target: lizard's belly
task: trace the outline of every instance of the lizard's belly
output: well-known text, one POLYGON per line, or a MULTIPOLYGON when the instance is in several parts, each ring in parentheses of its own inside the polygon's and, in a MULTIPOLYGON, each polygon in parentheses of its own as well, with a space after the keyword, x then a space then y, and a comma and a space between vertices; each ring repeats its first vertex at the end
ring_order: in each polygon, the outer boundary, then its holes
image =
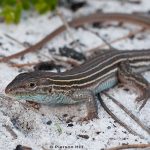
POLYGON ((108 89, 111 88, 117 84, 118 82, 117 76, 113 76, 103 81, 99 84, 93 89, 93 92, 96 94, 100 92, 108 89))

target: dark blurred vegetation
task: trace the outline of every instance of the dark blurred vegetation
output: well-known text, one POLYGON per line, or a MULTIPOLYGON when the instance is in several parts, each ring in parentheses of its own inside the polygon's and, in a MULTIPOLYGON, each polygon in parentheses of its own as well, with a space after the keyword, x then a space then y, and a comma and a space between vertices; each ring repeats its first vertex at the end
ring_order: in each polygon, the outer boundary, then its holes
POLYGON ((6 23, 17 23, 19 22, 23 11, 27 11, 34 10, 41 14, 45 13, 45 12, 54 10, 56 7, 58 3, 58 0, 0 0, 0 17, 4 19, 6 23))

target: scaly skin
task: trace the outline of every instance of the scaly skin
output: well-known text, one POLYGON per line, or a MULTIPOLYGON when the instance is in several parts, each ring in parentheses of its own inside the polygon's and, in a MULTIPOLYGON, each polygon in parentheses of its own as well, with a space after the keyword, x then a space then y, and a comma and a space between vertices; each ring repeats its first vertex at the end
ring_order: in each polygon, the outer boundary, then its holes
POLYGON ((53 73, 42 71, 38 71, 26 73, 19 74, 6 88, 5 92, 9 95, 15 97, 19 100, 19 99, 23 99, 39 103, 43 103, 49 105, 66 105, 81 103, 86 103, 88 114, 85 120, 91 119, 97 117, 97 108, 95 100, 95 95, 100 92, 108 89, 116 85, 118 81, 120 81, 125 84, 134 83, 133 87, 137 88, 141 91, 141 95, 139 97, 139 101, 144 100, 144 104, 146 103, 149 97, 149 84, 139 73, 150 69, 150 49, 146 50, 142 50, 122 51, 111 50, 101 54, 101 53, 94 58, 86 62, 80 66, 71 70, 65 72, 59 73, 53 73))

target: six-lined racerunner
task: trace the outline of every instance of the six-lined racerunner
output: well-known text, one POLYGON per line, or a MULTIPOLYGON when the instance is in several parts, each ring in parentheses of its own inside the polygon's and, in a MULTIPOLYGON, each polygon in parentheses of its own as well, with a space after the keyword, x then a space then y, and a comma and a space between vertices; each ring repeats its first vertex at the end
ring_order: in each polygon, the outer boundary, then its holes
POLYGON ((100 92, 108 89, 116 85, 119 80, 122 83, 129 85, 127 86, 132 86, 140 91, 140 96, 135 100, 139 101, 143 100, 144 101, 141 107, 142 108, 148 99, 150 95, 150 88, 149 83, 139 74, 142 72, 150 69, 150 50, 141 50, 127 51, 123 51, 111 50, 113 51, 108 51, 101 53, 94 58, 77 67, 65 72, 59 73, 52 73, 44 71, 38 71, 26 73, 22 73, 17 76, 6 88, 5 92, 9 95, 14 96, 18 99, 23 99, 33 101, 38 103, 42 103, 50 105, 50 104, 54 105, 75 104, 85 102, 87 107, 88 114, 85 120, 91 119, 97 117, 97 107, 95 101, 95 95, 100 92))
MULTIPOLYGON (((93 119, 97 117, 97 108, 95 100, 95 95, 100 92, 108 89, 114 86, 119 82, 132 86, 140 91, 139 97, 135 100, 139 101, 143 100, 141 108, 145 105, 150 95, 149 92, 150 88, 149 84, 140 74, 141 72, 146 71, 150 68, 150 49, 144 50, 122 51, 112 50, 100 53, 93 59, 89 60, 80 66, 68 71, 60 73, 52 73, 44 71, 37 71, 26 73, 21 73, 7 86, 5 91, 8 95, 16 97, 18 99, 22 99, 29 100, 34 102, 47 104, 50 105, 57 105, 86 103, 88 114, 83 120, 93 119)), ((110 14, 104 14, 100 15, 96 14, 95 18, 86 17, 80 18, 80 22, 76 22, 72 21, 70 25, 75 27, 83 24, 84 23, 91 23, 106 20, 114 20, 118 20, 116 19, 123 21, 128 20, 135 23, 140 24, 147 28, 150 28, 150 21, 140 17, 132 16, 124 14, 112 14, 112 19, 110 14), (103 15, 105 18, 101 19, 103 15)), ((58 30, 61 32, 64 31, 65 27, 60 27, 59 29, 53 32, 53 38, 58 34, 58 30)))

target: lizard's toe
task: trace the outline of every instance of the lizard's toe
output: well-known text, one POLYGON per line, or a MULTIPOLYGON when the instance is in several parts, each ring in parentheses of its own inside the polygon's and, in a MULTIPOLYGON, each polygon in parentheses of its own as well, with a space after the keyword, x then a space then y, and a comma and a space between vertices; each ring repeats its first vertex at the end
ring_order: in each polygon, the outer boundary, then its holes
POLYGON ((142 103, 140 107, 139 106, 139 111, 144 107, 150 97, 150 88, 148 87, 149 88, 145 89, 141 96, 137 97, 136 100, 137 102, 141 102, 142 100, 142 103))
POLYGON ((143 104, 139 107, 139 111, 144 107, 148 100, 148 98, 146 99, 141 103, 143 104))

